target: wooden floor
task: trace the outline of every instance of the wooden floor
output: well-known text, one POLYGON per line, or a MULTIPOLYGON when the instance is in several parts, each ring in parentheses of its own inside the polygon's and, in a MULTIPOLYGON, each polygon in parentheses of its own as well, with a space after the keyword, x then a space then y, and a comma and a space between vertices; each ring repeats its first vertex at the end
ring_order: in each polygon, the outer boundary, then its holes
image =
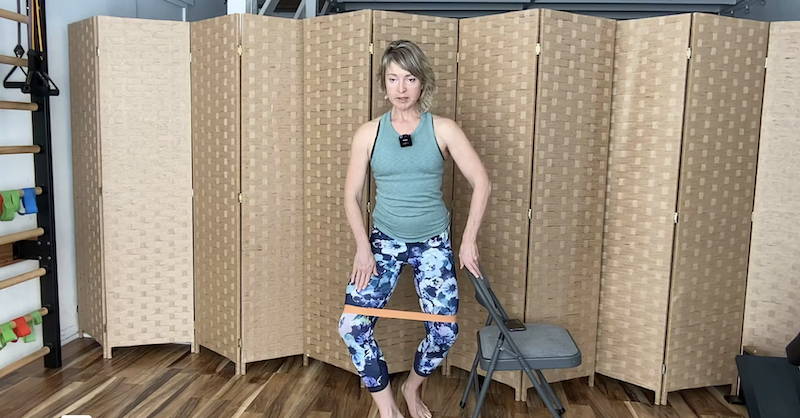
MULTIPOLYGON (((64 348, 64 367, 56 370, 43 369, 38 361, 0 380, 0 417, 16 418, 53 417, 69 414, 114 418, 131 417, 298 418, 378 418, 367 390, 360 388, 359 381, 353 374, 314 360, 305 368, 300 357, 252 363, 244 376, 235 376, 233 364, 208 350, 192 355, 187 346, 173 345, 115 349, 113 360, 103 360, 101 346, 89 339, 73 341, 64 348)), ((668 406, 654 407, 652 392, 597 375, 595 387, 589 387, 585 378, 552 385, 567 408, 566 418, 592 417, 599 418, 693 418, 746 417, 745 407, 728 405, 721 397, 729 388, 717 388, 690 390, 670 395, 668 406)), ((436 372, 422 387, 423 399, 437 418, 464 417, 459 402, 468 374, 454 367, 449 377, 436 372)), ((512 418, 534 417, 545 418, 550 416, 533 389, 528 392, 528 402, 514 402, 514 391, 501 384, 492 384, 482 416, 512 418)), ((392 385, 396 390, 404 380, 405 372, 392 377, 392 385)), ((401 397, 396 393, 405 417, 410 418, 401 397)), ((475 400, 472 395, 467 410, 471 412, 475 400)))

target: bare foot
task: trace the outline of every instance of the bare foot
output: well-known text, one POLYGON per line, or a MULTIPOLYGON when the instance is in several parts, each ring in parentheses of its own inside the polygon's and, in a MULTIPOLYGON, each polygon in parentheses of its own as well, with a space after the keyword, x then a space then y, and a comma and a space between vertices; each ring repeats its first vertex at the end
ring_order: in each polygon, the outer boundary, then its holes
POLYGON ((411 390, 405 382, 401 388, 408 407, 409 412, 412 418, 431 418, 432 414, 419 396, 418 390, 411 390))

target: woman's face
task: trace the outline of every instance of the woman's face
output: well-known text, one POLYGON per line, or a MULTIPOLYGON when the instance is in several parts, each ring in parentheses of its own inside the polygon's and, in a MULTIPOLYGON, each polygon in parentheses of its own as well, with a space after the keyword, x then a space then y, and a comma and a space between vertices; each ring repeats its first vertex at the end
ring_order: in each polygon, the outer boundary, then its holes
POLYGON ((399 110, 407 110, 413 108, 420 97, 422 85, 419 79, 393 62, 391 62, 386 69, 385 77, 385 81, 388 98, 394 107, 399 110))

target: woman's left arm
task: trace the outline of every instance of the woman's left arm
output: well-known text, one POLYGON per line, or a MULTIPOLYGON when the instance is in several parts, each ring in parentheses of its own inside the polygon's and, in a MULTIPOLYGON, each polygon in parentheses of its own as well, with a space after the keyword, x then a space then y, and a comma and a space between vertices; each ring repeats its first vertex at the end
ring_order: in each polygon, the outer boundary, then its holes
POLYGON ((472 194, 468 217, 461 244, 459 254, 461 269, 465 266, 475 277, 482 277, 479 266, 479 256, 477 242, 477 238, 487 205, 492 187, 485 168, 482 163, 478 154, 461 128, 455 121, 445 118, 439 118, 436 123, 437 131, 446 144, 447 148, 455 163, 472 187, 472 194))

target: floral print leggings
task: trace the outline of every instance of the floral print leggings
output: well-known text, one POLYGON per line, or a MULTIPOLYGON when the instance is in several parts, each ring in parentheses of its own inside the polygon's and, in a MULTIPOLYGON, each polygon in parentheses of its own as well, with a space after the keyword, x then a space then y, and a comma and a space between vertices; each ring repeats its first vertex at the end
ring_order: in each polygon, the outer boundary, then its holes
MULTIPOLYGON (((449 230, 420 243, 405 243, 392 239, 377 229, 373 229, 370 240, 377 267, 378 276, 372 276, 366 288, 359 292, 353 283, 347 285, 345 303, 359 307, 384 308, 395 290, 403 265, 408 264, 413 267, 415 285, 423 312, 444 315, 456 315, 458 308, 458 290, 449 230)), ((390 380, 384 356, 373 336, 374 328, 378 318, 355 314, 342 314, 339 321, 339 333, 349 350, 352 360, 369 392, 377 392, 386 388, 390 380)), ((425 326, 427 334, 418 347, 415 355, 414 370, 420 376, 427 377, 440 364, 455 342, 458 334, 457 323, 426 322, 425 326)))

